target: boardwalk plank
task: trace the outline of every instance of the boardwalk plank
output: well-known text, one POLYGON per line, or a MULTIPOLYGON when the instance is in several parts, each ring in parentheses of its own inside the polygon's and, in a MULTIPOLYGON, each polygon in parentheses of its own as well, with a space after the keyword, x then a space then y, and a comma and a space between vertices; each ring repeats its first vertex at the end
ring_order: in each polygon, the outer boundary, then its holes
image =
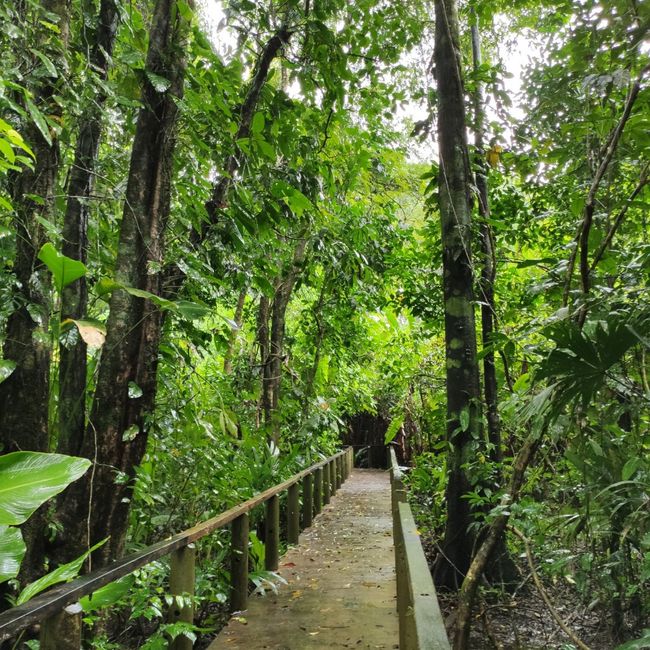
POLYGON ((210 646, 209 650, 222 648, 254 650, 299 650, 315 648, 366 648, 393 649, 398 647, 398 621, 395 606, 396 588, 395 583, 389 475, 381 470, 354 470, 350 477, 311 527, 301 534, 299 546, 290 549, 280 562, 280 573, 288 584, 280 587, 279 593, 249 598, 249 610, 233 619, 210 646))

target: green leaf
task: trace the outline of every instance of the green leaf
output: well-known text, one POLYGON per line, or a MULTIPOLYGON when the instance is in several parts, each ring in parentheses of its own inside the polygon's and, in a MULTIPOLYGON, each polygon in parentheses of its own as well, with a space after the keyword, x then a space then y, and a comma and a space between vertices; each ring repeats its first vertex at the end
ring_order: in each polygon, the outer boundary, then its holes
POLYGON ((50 77, 54 78, 58 78, 58 74, 56 68, 53 63, 45 54, 38 50, 30 49, 31 52, 38 57, 43 64, 46 70, 50 77))
POLYGON ((206 306, 193 302, 185 300, 178 300, 176 303, 176 307, 181 315, 189 320, 193 320, 200 319, 209 314, 211 310, 206 306))
POLYGON ((390 424, 386 431, 384 440, 384 444, 388 444, 394 440, 396 436, 403 424, 405 418, 403 413, 392 419, 390 424))
POLYGON ((468 431, 470 422, 470 416, 468 407, 464 407, 461 411, 459 415, 461 430, 464 432, 468 431))
POLYGON ((11 165, 15 162, 16 156, 11 145, 8 141, 3 138, 0 138, 0 151, 8 161, 11 165))
POLYGON ((5 526, 0 526, 0 583, 4 582, 15 577, 19 571, 21 563, 26 551, 26 547, 19 529, 5 526))
POLYGON ((137 399, 143 396, 143 392, 142 388, 132 381, 128 382, 128 397, 132 399, 137 399))
POLYGON ((27 97, 25 97, 25 104, 28 111, 39 131, 49 146, 52 146, 52 141, 47 123, 44 116, 32 101, 27 97))
POLYGON ((638 457, 634 457, 627 460, 622 469, 621 473, 621 477, 623 481, 629 480, 643 464, 643 460, 638 457))
POLYGON ((254 116, 251 125, 251 132, 255 134, 261 133, 263 131, 265 124, 265 118, 263 112, 257 112, 254 116))
POLYGON ((86 459, 69 456, 36 452, 13 452, 0 457, 0 525, 18 525, 27 520, 40 505, 60 492, 84 474, 91 463, 86 459))
POLYGON ((83 263, 58 253, 52 244, 47 243, 42 246, 37 258, 42 261, 48 268, 54 277, 56 290, 60 293, 64 287, 85 275, 87 270, 83 263))
POLYGON ((93 551, 100 547, 106 542, 108 537, 95 545, 76 559, 69 563, 60 566, 54 570, 25 587, 19 595, 16 601, 16 605, 21 605, 46 589, 57 584, 71 580, 77 576, 83 563, 93 551))
POLYGON ((81 599, 80 603, 85 613, 91 612, 106 608, 114 604, 126 595, 132 587, 136 578, 132 575, 128 575, 97 590, 90 595, 81 599))
POLYGON ((6 380, 13 372, 17 366, 17 365, 14 361, 5 359, 0 359, 0 383, 6 380))
POLYGON ((147 78, 155 90, 159 93, 163 93, 169 89, 171 85, 171 81, 161 76, 147 70, 145 70, 145 74, 147 78))

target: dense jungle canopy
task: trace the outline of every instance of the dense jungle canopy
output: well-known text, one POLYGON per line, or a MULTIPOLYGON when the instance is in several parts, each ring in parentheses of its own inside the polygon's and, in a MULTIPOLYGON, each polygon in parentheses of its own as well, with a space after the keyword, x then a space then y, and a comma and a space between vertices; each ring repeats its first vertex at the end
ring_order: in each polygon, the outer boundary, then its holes
MULTIPOLYGON (((282 480, 344 443, 357 443, 354 422, 378 421, 379 437, 360 446, 394 444, 404 465, 423 536, 432 541, 432 568, 437 585, 456 594, 455 648, 466 648, 481 575, 493 590, 522 580, 519 556, 532 544, 543 580, 569 588, 571 606, 599 613, 606 647, 650 648, 650 480, 650 195, 650 5, 636 0, 403 0, 225 0, 20 0, 0 2, 0 487, 0 587, 7 608, 30 582, 77 557, 74 572, 96 567, 194 524, 282 480), (69 457, 67 489, 28 517, 12 517, 11 487, 3 471, 24 452, 41 452, 44 471, 69 457)), ((162 621, 161 568, 156 562, 133 578, 118 604, 133 620, 162 621)), ((210 604, 225 602, 223 535, 204 545, 197 629, 213 626, 210 604)), ((121 647, 108 626, 98 648, 121 647)))

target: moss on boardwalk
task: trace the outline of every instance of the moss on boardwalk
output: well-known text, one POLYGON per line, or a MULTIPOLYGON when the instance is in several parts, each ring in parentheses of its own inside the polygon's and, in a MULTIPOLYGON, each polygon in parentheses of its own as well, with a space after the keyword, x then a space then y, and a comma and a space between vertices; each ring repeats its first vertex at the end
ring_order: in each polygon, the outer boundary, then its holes
POLYGON ((281 560, 279 572, 288 584, 280 587, 279 593, 250 598, 248 610, 232 620, 211 645, 210 650, 220 648, 247 649, 302 650, 306 648, 369 648, 392 649, 398 647, 398 622, 395 607, 395 584, 389 476, 386 472, 375 470, 354 470, 352 475, 311 527, 301 534, 299 546, 291 549, 281 560))

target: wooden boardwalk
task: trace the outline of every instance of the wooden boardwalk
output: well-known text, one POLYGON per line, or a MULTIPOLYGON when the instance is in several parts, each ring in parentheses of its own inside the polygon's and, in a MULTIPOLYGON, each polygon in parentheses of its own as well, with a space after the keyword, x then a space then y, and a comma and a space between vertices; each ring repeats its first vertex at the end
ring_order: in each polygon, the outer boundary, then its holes
POLYGON ((269 593, 262 597, 250 597, 248 610, 234 617, 210 646, 209 650, 224 648, 254 650, 301 650, 309 648, 368 648, 391 649, 399 647, 398 617, 396 611, 396 596, 389 474, 385 471, 356 469, 311 526, 301 534, 299 546, 290 549, 281 560, 279 573, 288 583, 280 586, 278 594, 269 593))

